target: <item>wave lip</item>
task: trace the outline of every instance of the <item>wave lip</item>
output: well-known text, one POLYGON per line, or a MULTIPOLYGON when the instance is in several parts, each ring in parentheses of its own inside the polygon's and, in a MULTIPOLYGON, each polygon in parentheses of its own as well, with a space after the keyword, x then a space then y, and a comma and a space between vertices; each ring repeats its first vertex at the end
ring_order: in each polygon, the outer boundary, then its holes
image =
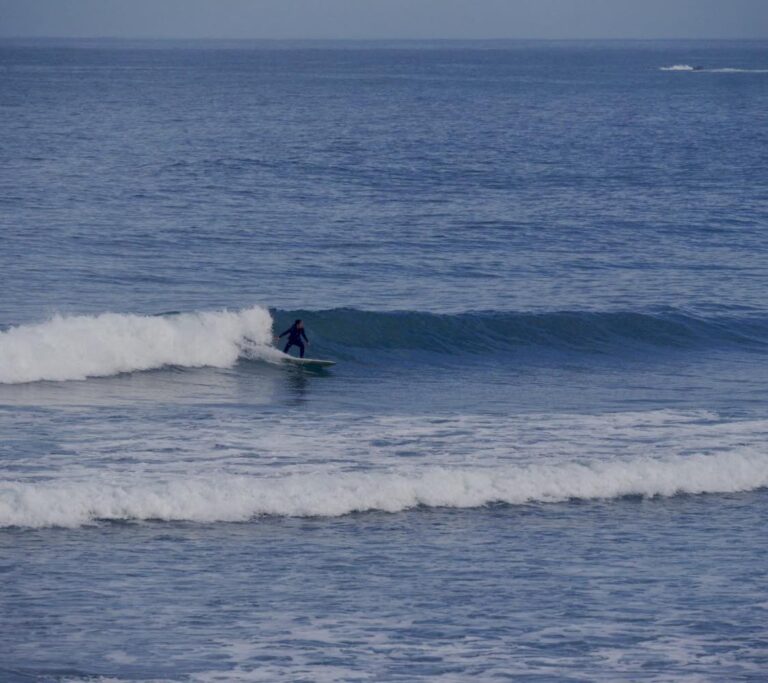
POLYGON ((118 483, 94 480, 81 480, 37 482, 7 482, 0 487, 0 527, 76 527, 104 520, 220 522, 244 522, 260 516, 303 517, 334 517, 362 511, 398 512, 420 507, 474 508, 496 503, 512 505, 621 498, 627 496, 662 497, 686 494, 750 492, 768 486, 768 457, 752 451, 668 458, 513 466, 451 468, 435 466, 418 470, 407 470, 285 475, 281 477, 254 477, 220 474, 215 476, 178 478, 161 482, 152 480, 118 483))
POLYGON ((260 306, 242 310, 201 312, 161 316, 132 315, 109 313, 93 316, 56 316, 41 324, 16 326, 0 334, 0 383, 14 384, 44 380, 79 380, 167 366, 200 367, 204 366, 229 367, 234 365, 247 343, 250 355, 270 359, 277 351, 267 346, 271 342, 272 320, 268 311, 260 306))

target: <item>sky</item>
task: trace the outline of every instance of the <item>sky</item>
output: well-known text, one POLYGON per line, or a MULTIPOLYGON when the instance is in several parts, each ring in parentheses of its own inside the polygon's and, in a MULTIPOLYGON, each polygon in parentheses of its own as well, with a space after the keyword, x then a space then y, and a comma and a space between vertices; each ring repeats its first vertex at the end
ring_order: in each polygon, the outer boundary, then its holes
POLYGON ((768 0, 0 0, 0 37, 239 38, 297 39, 328 38, 368 39, 405 38, 423 39, 440 38, 474 39, 479 38, 768 38, 768 0))

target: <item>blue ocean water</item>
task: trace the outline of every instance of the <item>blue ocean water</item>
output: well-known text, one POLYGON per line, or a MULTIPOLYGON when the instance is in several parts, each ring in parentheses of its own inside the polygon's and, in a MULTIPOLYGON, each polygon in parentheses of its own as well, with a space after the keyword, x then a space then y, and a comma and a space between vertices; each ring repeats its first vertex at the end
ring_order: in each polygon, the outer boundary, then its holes
POLYGON ((768 491, 768 312, 764 303, 768 284, 768 42, 435 42, 373 43, 36 41, 0 41, 0 435, 0 680, 12 682, 155 681, 762 681, 768 673, 768 539, 763 530, 768 491), (339 361, 330 371, 284 365, 271 339, 300 316, 306 322, 310 355, 339 361))

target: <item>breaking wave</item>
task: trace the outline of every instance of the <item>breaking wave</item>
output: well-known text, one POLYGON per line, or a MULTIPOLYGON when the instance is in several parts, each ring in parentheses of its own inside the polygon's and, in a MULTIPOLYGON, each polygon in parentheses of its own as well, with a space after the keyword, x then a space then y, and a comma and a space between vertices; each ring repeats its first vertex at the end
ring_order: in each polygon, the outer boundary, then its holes
POLYGON ((278 351, 267 346, 271 340, 272 320, 268 311, 260 306, 238 311, 218 311, 154 316, 107 313, 94 316, 57 316, 40 324, 16 326, 0 333, 0 383, 21 383, 42 380, 75 380, 170 366, 195 367, 207 366, 226 367, 233 365, 242 354, 246 345, 250 356, 273 360, 278 351))
POLYGON ((435 467, 407 470, 312 474, 295 474, 279 477, 220 475, 117 483, 94 478, 86 481, 7 482, 0 486, 0 527, 74 527, 105 520, 141 520, 211 522, 244 522, 260 516, 307 517, 334 517, 362 511, 398 512, 420 507, 475 508, 492 504, 552 503, 573 500, 615 499, 630 496, 656 497, 690 494, 747 492, 768 486, 768 458, 755 452, 727 453, 658 459, 489 467, 435 467))
MULTIPOLYGON (((374 312, 351 309, 336 309, 321 311, 273 311, 281 328, 299 317, 305 319, 319 353, 342 358, 354 358, 357 350, 427 351, 448 354, 486 354, 489 348, 514 354, 529 350, 549 350, 585 353, 616 354, 647 348, 689 349, 734 346, 756 350, 768 348, 768 321, 760 319, 702 318, 677 313, 649 314, 626 312, 553 312, 543 313, 487 312, 439 314, 412 311, 374 312)), ((279 362, 282 353, 271 345, 274 319, 268 310, 259 306, 241 310, 165 314, 156 316, 107 313, 93 316, 56 316, 43 323, 17 326, 0 333, 0 385, 49 380, 77 380, 166 367, 231 367, 241 358, 279 362)))
POLYGON ((400 349, 422 349, 447 353, 486 353, 489 347, 513 352, 528 348, 603 353, 617 353, 634 348, 660 347, 686 349, 730 345, 764 349, 768 343, 768 322, 760 319, 700 318, 674 312, 656 315, 626 312, 549 312, 545 313, 481 312, 444 315, 411 311, 391 312, 371 312, 352 309, 334 309, 323 311, 303 311, 275 312, 281 322, 303 318, 314 336, 335 354, 345 355, 356 348, 381 350, 400 349))

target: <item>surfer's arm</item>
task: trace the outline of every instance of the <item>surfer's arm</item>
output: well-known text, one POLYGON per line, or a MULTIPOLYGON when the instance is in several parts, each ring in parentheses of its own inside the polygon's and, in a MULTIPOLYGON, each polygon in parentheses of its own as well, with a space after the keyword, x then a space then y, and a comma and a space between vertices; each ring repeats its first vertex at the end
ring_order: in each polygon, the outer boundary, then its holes
POLYGON ((278 336, 277 338, 281 338, 286 335, 289 334, 292 328, 290 328, 288 329, 279 335, 278 336))
POLYGON ((301 329, 301 335, 306 342, 309 343, 309 341, 304 330, 305 329, 301 329))

